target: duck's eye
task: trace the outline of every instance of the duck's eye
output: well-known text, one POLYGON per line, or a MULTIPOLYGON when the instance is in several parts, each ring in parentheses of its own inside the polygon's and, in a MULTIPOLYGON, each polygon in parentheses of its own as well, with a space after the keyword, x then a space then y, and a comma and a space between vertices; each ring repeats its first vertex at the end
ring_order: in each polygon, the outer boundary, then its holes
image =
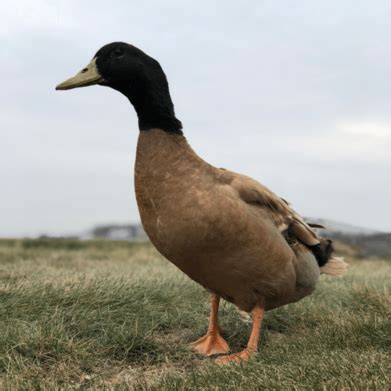
POLYGON ((124 50, 121 48, 116 48, 112 51, 111 56, 114 57, 120 57, 124 54, 124 50))

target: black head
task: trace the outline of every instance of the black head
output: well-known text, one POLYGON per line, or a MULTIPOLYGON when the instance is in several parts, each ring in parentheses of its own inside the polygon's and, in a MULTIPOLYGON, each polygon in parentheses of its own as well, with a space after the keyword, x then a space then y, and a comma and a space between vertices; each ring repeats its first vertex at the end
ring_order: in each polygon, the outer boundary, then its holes
POLYGON ((121 42, 115 42, 103 46, 93 57, 96 61, 96 65, 99 73, 105 81, 98 84, 106 85, 118 90, 130 88, 135 85, 147 82, 151 76, 158 76, 165 80, 164 74, 158 62, 144 53, 139 49, 129 44, 121 42))
POLYGON ((133 105, 138 115, 140 130, 147 130, 153 128, 160 128, 168 132, 181 133, 182 126, 180 121, 175 117, 174 108, 170 96, 169 89, 166 77, 159 63, 139 49, 131 45, 121 42, 115 42, 103 46, 94 56, 90 64, 74 77, 57 86, 57 89, 68 89, 96 84, 107 86, 119 91, 127 97, 133 105))

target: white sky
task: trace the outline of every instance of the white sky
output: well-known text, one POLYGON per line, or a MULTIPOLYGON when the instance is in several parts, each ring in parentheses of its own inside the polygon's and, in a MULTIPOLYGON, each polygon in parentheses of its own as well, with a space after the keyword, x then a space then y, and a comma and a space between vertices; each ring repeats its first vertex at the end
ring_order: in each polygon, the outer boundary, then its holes
POLYGON ((102 45, 117 40, 134 44, 159 61, 167 75, 178 118, 182 120, 185 134, 195 150, 210 163, 252 176, 289 201, 302 215, 327 218, 391 232, 391 44, 391 3, 387 0, 373 2, 338 0, 315 2, 311 0, 216 1, 98 1, 1 1, 0 101, 0 236, 79 233, 99 223, 139 221, 133 186, 133 167, 138 130, 135 113, 127 100, 118 93, 99 86, 56 93, 54 86, 82 68, 102 45))

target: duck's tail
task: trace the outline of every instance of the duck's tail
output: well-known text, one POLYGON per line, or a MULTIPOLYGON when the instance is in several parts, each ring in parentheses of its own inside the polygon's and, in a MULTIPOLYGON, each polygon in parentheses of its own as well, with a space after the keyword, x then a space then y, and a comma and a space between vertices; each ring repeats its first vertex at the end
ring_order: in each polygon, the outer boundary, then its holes
POLYGON ((340 276, 345 274, 347 270, 348 266, 343 257, 334 257, 332 256, 334 249, 332 245, 332 241, 325 239, 321 239, 319 244, 310 247, 318 263, 320 270, 322 274, 327 274, 333 276, 340 276))
POLYGON ((344 259, 339 257, 333 257, 334 248, 331 240, 320 238, 312 228, 324 228, 322 225, 307 223, 297 215, 296 214, 296 219, 291 223, 286 231, 284 231, 284 236, 287 240, 289 244, 293 243, 293 245, 299 241, 309 248, 315 257, 322 274, 328 274, 334 276, 339 276, 345 274, 348 266, 344 261, 344 259))
POLYGON ((333 276, 341 276, 345 274, 347 272, 348 264, 345 262, 343 257, 331 257, 324 266, 320 267, 321 274, 325 274, 333 276))

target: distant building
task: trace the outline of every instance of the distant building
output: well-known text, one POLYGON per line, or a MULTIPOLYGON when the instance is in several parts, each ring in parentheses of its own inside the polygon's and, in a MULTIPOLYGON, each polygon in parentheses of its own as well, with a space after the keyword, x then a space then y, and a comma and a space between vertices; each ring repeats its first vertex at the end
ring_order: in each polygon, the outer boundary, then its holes
POLYGON ((92 231, 92 238, 97 239, 124 240, 135 241, 143 241, 148 240, 147 236, 141 224, 134 224, 130 225, 108 225, 96 226, 92 231))

